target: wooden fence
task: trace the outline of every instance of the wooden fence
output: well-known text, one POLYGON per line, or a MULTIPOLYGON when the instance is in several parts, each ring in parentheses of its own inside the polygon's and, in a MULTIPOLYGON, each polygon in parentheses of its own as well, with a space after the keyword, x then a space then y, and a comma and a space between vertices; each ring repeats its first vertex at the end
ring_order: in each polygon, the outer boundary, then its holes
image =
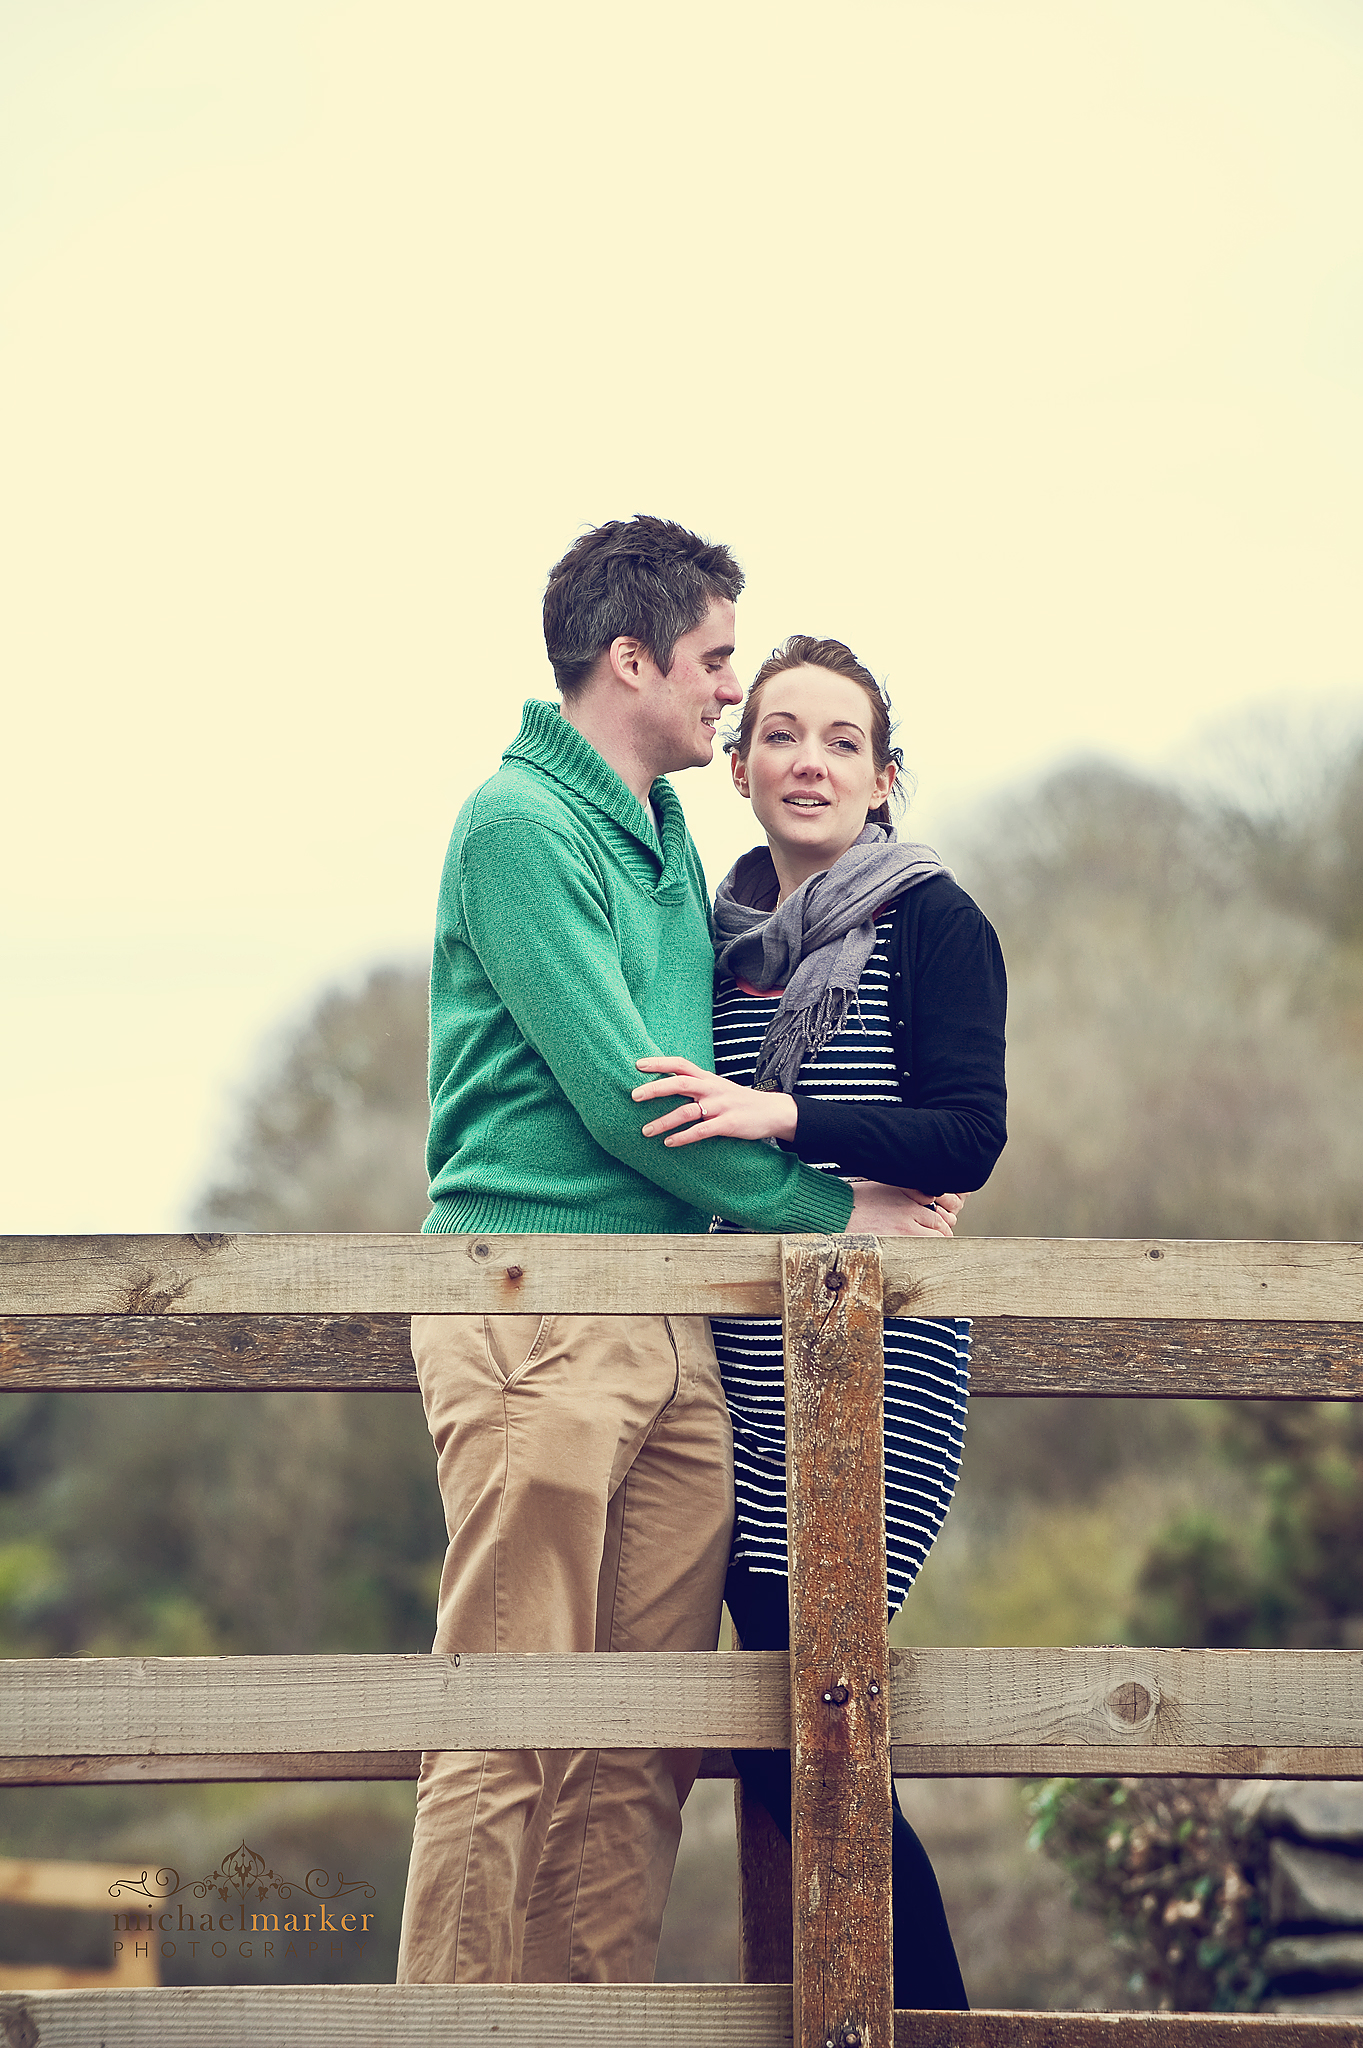
POLYGON ((887 1650, 882 1473, 881 1315, 973 1315, 973 1394, 1363 1399, 1363 1245, 1085 1240, 465 1237, 191 1236, 0 1240, 0 1389, 413 1389, 404 1320, 412 1311, 783 1314, 787 1340, 793 1643, 785 1655, 353 1657, 15 1660, 0 1664, 0 1782, 19 1784, 413 1777, 421 1748, 684 1745, 705 1748, 710 1771, 727 1774, 730 1747, 792 1746, 795 1849, 786 1860, 761 1816, 740 1811, 742 1986, 354 1986, 63 1991, 0 1996, 0 2048, 357 2044, 675 2044, 730 2040, 761 2048, 1097 2048, 1182 2038, 1363 2046, 1363 2022, 1140 2015, 893 2014, 890 1957, 890 1775, 1153 1774, 1363 1778, 1363 1653, 1021 1649, 887 1650))

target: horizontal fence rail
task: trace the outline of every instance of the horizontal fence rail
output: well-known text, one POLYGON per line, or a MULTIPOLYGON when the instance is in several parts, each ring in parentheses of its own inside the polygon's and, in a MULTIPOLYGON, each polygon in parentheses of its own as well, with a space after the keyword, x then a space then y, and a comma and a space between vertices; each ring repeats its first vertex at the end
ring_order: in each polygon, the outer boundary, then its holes
MULTIPOLYGON (((408 1315, 238 1314, 193 1315, 0 1315, 0 1391, 416 1391, 408 1315)), ((1363 1326, 1353 1323, 1060 1318, 984 1317, 972 1321, 971 1397, 1069 1396, 1195 1399, 1363 1400, 1363 1326)))
MULTIPOLYGON (((772 1316, 781 1314, 781 1241, 775 1236, 406 1236, 297 1234, 0 1238, 0 1314, 13 1316, 298 1313, 333 1315, 430 1312, 669 1313, 772 1316)), ((1363 1319, 1363 1245, 1199 1240, 1011 1239, 886 1238, 881 1245, 884 1314, 1331 1322, 1363 1319)))
MULTIPOLYGON (((22 1784, 276 1777, 413 1776, 421 1749, 678 1745, 706 1749, 786 1747, 790 1744, 789 1665, 783 1652, 741 1654, 374 1656, 10 1660, 0 1664, 0 1782, 22 1784)), ((1363 1775, 1363 1652, 982 1648, 891 1651, 889 1731, 893 1769, 900 1776, 1169 1775, 1344 1778, 1363 1775)))
POLYGON ((736 2036, 759 2048, 890 2048, 1143 2048, 1147 2040, 1363 2048, 1363 2021, 1116 2014, 892 2014, 890 2004, 888 1851, 880 1839, 891 1771, 900 1776, 1120 1775, 1363 1778, 1363 1651, 1178 1651, 1118 1648, 885 1651, 882 1512, 859 1449, 880 1439, 880 1315, 971 1315, 975 1394, 1363 1399, 1363 1245, 1269 1242, 709 1237, 289 1236, 0 1239, 0 1389, 414 1389, 406 1317, 415 1312, 783 1314, 787 1341, 792 1653, 16 1660, 0 1663, 0 1784, 413 1777, 423 1748, 686 1746, 720 1775, 732 1747, 793 1749, 795 1885, 740 1803, 744 1974, 795 1980, 730 1986, 348 1986, 49 1992, 0 1996, 0 2048, 303 2043, 610 2043, 612 2048, 736 2036), (855 1889, 848 1878, 847 1830, 861 1829, 855 1889))
MULTIPOLYGON (((297 2048, 324 2041, 328 2048, 512 2048, 697 2048, 697 2044, 737 2042, 744 2048, 792 2048, 792 1998, 790 1985, 471 1985, 456 1986, 385 1985, 222 1987, 0 1994, 0 2043, 5 2048, 244 2048, 297 2048)), ((1267 2019, 1202 2014, 998 2012, 894 2014, 894 2048, 1266 2048, 1363 2048, 1363 2019, 1267 2019)))

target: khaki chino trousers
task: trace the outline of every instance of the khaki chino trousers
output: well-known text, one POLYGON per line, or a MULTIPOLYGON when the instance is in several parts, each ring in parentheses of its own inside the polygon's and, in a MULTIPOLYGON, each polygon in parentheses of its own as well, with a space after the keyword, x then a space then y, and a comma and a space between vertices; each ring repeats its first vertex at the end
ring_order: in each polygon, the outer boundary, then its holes
MULTIPOLYGON (((413 1319, 413 1351, 438 1465, 449 1543, 440 1586, 435 1652, 702 1651, 715 1649, 733 1511, 732 1438, 707 1320, 657 1316, 420 1316, 413 1319)), ((700 1764, 698 1750, 426 1752, 422 1764, 398 1969, 398 1981, 651 1981, 680 1830, 680 1810, 700 1764)))

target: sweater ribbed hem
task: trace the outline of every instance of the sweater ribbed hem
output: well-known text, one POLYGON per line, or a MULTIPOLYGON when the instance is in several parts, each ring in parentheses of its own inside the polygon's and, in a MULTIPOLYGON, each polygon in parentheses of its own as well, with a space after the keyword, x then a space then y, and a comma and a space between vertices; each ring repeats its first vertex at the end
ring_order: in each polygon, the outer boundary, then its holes
POLYGON ((788 1234, 808 1233, 838 1235, 847 1231, 854 1199, 852 1189, 836 1175, 821 1173, 806 1173, 794 1182, 789 1191, 791 1203, 790 1219, 780 1227, 788 1234))
POLYGON ((659 1221, 582 1207, 532 1203, 512 1198, 450 1198, 438 1200, 422 1226, 423 1234, 600 1234, 605 1235, 702 1234, 708 1231, 711 1217, 679 1204, 672 1218, 659 1221))

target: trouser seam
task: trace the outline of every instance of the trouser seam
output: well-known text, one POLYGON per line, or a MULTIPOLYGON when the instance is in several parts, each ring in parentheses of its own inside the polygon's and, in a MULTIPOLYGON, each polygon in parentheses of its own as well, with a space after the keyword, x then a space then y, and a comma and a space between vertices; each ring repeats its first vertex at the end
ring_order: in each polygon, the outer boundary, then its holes
POLYGON ((592 1806, 600 1767, 600 1751, 592 1751, 591 1787, 587 1794, 579 1855, 573 1890, 573 1900, 567 1930, 568 1980, 574 1981, 576 1930, 581 1894, 582 1874, 591 1833, 592 1806))

